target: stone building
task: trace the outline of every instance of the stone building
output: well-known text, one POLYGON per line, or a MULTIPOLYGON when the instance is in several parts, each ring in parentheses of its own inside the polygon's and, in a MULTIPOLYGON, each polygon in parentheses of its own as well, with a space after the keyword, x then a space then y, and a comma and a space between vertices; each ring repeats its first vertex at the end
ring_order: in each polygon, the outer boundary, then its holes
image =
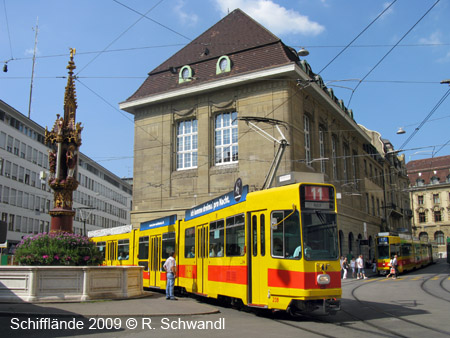
POLYGON ((440 253, 444 256, 446 255, 446 247, 445 249, 446 238, 450 236, 450 156, 437 157, 411 161, 407 163, 407 169, 410 186, 410 193, 411 207, 413 211, 413 232, 415 236, 433 241, 438 245, 440 253))
MULTIPOLYGON (((148 78, 132 96, 120 104, 120 108, 134 115, 135 120, 134 177, 132 223, 134 227, 147 220, 172 214, 183 217, 186 209, 232 190, 235 181, 239 178, 253 191, 261 189, 278 148, 278 142, 261 137, 264 131, 276 139, 284 136, 289 144, 278 168, 277 175, 290 174, 293 181, 327 182, 335 185, 339 196, 338 204, 341 252, 365 253, 367 257, 373 255, 374 235, 404 221, 389 222, 385 219, 393 218, 391 196, 386 196, 386 185, 393 186, 393 182, 384 180, 396 166, 401 167, 405 163, 394 154, 386 155, 386 145, 371 132, 356 123, 352 111, 347 109, 342 101, 336 98, 331 88, 327 88, 320 76, 315 74, 306 60, 301 60, 295 51, 239 9, 228 15, 148 74, 148 78), (251 122, 262 130, 255 131, 251 122), (276 121, 281 121, 277 130, 276 121)), ((393 179, 405 174, 400 170, 393 179)))
MULTIPOLYGON (((1 221, 6 222, 8 231, 7 240, 8 249, 18 244, 23 236, 50 231, 50 217, 49 212, 53 207, 53 194, 48 184, 49 165, 48 154, 51 149, 45 144, 44 137, 45 129, 41 126, 0 99, 0 209, 1 221)), ((76 211, 73 226, 74 233, 80 234, 92 230, 115 227, 130 223, 130 214, 132 189, 130 185, 84 154, 80 152, 77 178, 80 183, 73 196, 73 206, 76 211)))

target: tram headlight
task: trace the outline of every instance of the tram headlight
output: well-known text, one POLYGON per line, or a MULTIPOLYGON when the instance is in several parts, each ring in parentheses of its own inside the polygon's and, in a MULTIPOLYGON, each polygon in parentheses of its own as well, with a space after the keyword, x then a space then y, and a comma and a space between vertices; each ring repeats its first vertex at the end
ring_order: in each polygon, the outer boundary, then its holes
POLYGON ((319 274, 317 277, 317 283, 320 285, 326 285, 330 283, 330 276, 327 274, 319 274))

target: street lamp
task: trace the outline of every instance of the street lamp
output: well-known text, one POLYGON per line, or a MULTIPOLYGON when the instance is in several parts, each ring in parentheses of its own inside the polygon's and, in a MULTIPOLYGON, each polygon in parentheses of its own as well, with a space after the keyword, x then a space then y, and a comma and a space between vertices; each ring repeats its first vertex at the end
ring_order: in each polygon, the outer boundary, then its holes
POLYGON ((450 79, 445 79, 447 80, 443 80, 439 83, 444 84, 449 84, 450 86, 450 79))
POLYGON ((86 221, 87 219, 95 208, 93 207, 80 207, 75 209, 80 211, 81 220, 83 221, 83 235, 86 236, 86 221), (86 210, 86 212, 83 216, 83 210, 86 210), (90 210, 92 211, 87 211, 90 210))

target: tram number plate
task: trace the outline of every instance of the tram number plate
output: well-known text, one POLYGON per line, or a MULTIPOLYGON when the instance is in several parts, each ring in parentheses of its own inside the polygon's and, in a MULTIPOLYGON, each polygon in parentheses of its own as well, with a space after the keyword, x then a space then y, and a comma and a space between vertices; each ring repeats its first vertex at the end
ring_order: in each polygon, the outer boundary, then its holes
POLYGON ((272 297, 272 302, 275 303, 279 303, 279 297, 272 297))

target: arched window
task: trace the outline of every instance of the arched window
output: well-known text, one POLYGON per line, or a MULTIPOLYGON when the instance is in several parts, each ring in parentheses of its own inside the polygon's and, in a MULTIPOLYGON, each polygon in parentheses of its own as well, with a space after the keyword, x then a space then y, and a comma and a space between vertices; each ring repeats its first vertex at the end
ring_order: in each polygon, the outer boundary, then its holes
POLYGON ((439 178, 435 176, 433 176, 430 181, 431 184, 439 184, 439 178))
POLYGON ((217 64, 216 65, 216 74, 219 74, 232 71, 231 70, 231 62, 228 56, 221 56, 218 60, 217 64))
POLYGON ((444 239, 444 233, 441 231, 437 231, 436 233, 435 231, 434 238, 435 240, 438 245, 442 245, 446 244, 444 242, 445 237, 444 239))
POLYGON ((373 244, 373 240, 372 236, 369 236, 368 242, 369 244, 369 260, 373 260, 372 259, 374 256, 373 249, 374 251, 373 244))
POLYGON ((343 256, 344 255, 343 251, 344 235, 343 231, 341 230, 339 230, 339 244, 340 256, 343 256))
POLYGON ((416 186, 423 186, 424 184, 424 180, 419 178, 419 179, 416 180, 416 186))
POLYGON ((352 232, 350 232, 348 236, 348 247, 349 253, 353 251, 353 247, 354 237, 352 232))
POLYGON ((428 241, 428 233, 426 232, 421 232, 419 235, 419 239, 421 240, 428 241))
POLYGON ((186 65, 182 67, 179 72, 179 83, 182 83, 191 81, 192 79, 193 74, 192 69, 190 66, 186 65))
POLYGON ((358 239, 357 237, 358 245, 358 255, 360 255, 362 253, 361 246, 362 235, 360 234, 358 234, 358 239))

